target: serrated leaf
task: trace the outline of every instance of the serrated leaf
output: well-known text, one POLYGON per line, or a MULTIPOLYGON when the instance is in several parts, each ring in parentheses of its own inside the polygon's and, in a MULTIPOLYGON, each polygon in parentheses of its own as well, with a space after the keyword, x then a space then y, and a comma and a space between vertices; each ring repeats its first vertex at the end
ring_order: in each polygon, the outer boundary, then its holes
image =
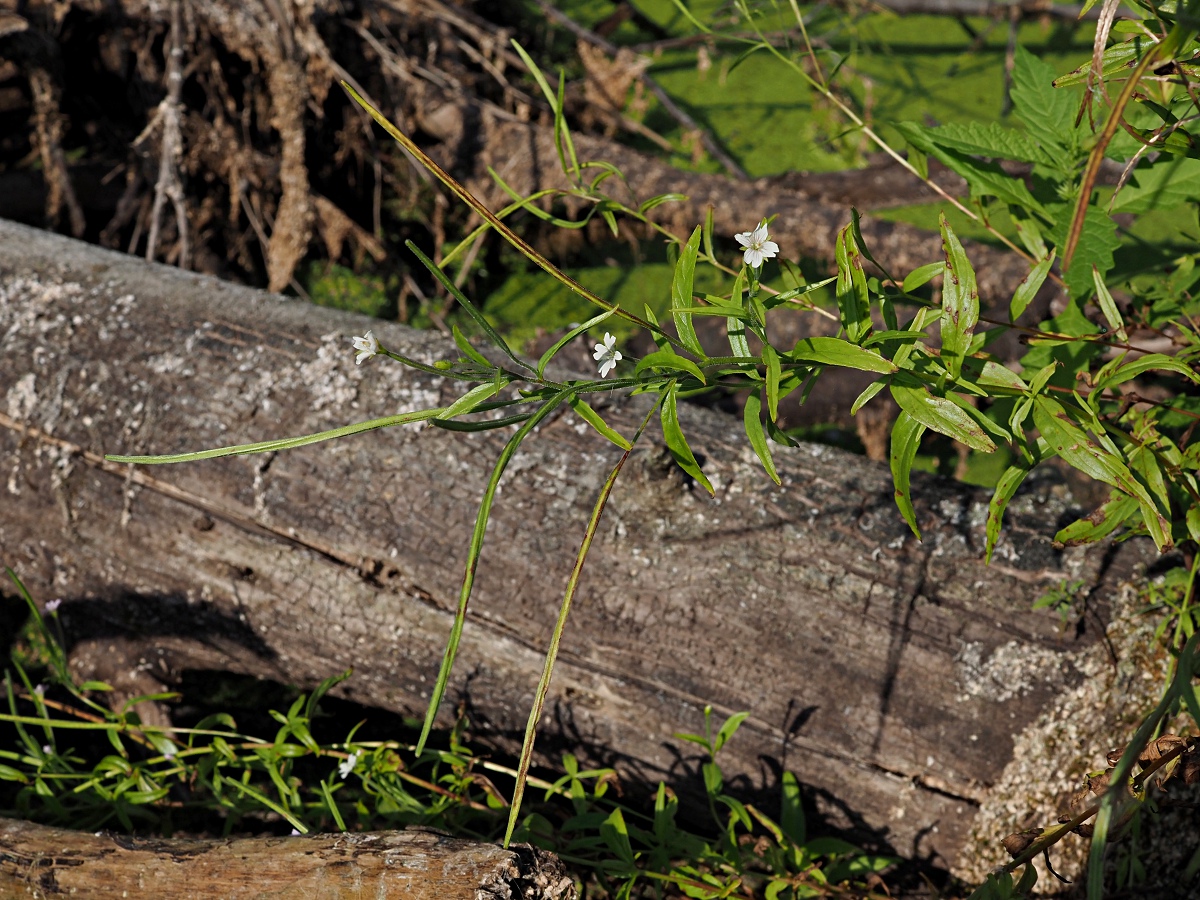
POLYGON ((1054 541, 1067 547, 1096 542, 1106 537, 1123 524, 1139 510, 1139 504, 1135 498, 1122 492, 1114 491, 1109 500, 1085 517, 1060 530, 1055 536, 1054 541))
POLYGON ((995 197, 1003 202, 1013 204, 1023 209, 1044 213, 1043 207, 1029 191, 1023 180, 1014 178, 1006 173, 998 163, 981 161, 969 155, 943 147, 937 142, 936 129, 930 129, 912 122, 902 122, 894 126, 909 142, 935 158, 960 175, 968 182, 973 197, 995 197))
POLYGON ((989 564, 1001 530, 1004 511, 1010 501, 1030 470, 1027 466, 1009 466, 1001 476, 989 504, 986 531, 985 564, 989 564))
POLYGON ((701 235, 701 227, 697 226, 687 242, 681 249, 674 273, 671 289, 671 299, 673 315, 680 340, 686 348, 701 358, 705 356, 694 329, 690 313, 683 311, 694 305, 693 294, 694 274, 701 235))
POLYGON ((969 155, 1052 165, 1061 163, 1024 133, 994 122, 986 123, 973 122, 965 124, 952 123, 925 130, 939 146, 969 155))
MULTIPOLYGON (((1091 292, 1094 287, 1092 269, 1094 265, 1103 277, 1114 267, 1113 253, 1120 245, 1116 222, 1097 206, 1089 206, 1085 213, 1084 225, 1069 268, 1061 275, 1073 298, 1079 298, 1091 292)), ((1073 210, 1069 205, 1057 204, 1048 208, 1049 215, 1057 221, 1050 236, 1058 248, 1064 246, 1073 210)))
POLYGON ((1062 158, 1064 152, 1075 145, 1074 125, 1078 102, 1073 94, 1055 87, 1056 72, 1052 66, 1035 56, 1022 46, 1018 45, 1015 52, 1011 94, 1014 113, 1026 127, 1030 136, 1048 152, 1057 154, 1062 163, 1071 162, 1062 158))
POLYGON ((921 538, 912 502, 910 480, 911 468, 922 436, 927 427, 902 410, 892 427, 891 438, 890 463, 895 489, 894 495, 897 507, 917 538, 921 538))
POLYGON ((670 453, 680 467, 707 490, 710 495, 715 496, 715 492, 711 484, 702 471, 679 425, 677 407, 677 383, 671 382, 665 396, 660 415, 664 439, 670 453))
POLYGON ((667 348, 650 354, 640 360, 636 367, 635 374, 639 374, 648 369, 661 369, 684 372, 693 376, 702 383, 707 383, 704 374, 694 362, 675 353, 673 349, 667 348))
POLYGON ((606 423, 600 415, 585 401, 576 394, 569 401, 569 406, 601 435, 623 450, 627 451, 632 449, 632 444, 622 435, 606 423))
POLYGON ((884 374, 894 373, 899 369, 894 363, 880 355, 877 351, 866 349, 842 339, 830 337, 815 337, 800 339, 789 355, 792 360, 813 362, 884 374))
POLYGON ((951 378, 957 380, 961 372, 963 361, 968 352, 979 316, 979 295, 974 271, 960 242, 942 213, 939 218, 946 261, 946 275, 943 281, 941 324, 942 360, 951 378))
POLYGON ((769 477, 777 484, 781 483, 774 464, 764 431, 761 417, 762 399, 761 389, 748 393, 744 409, 744 427, 751 446, 758 457, 769 477))
POLYGON ((954 439, 980 452, 995 452, 996 446, 980 426, 970 415, 949 399, 933 395, 925 387, 893 382, 891 392, 898 405, 914 419, 929 428, 954 439))
POLYGON ((1017 287, 1010 303, 1010 321, 1016 322, 1033 300, 1043 284, 1057 255, 1053 251, 1036 264, 1017 287))
POLYGON ((771 421, 775 422, 778 418, 778 405, 780 394, 781 369, 779 356, 771 345, 765 344, 762 355, 766 371, 766 390, 768 406, 768 413, 771 421))
POLYGON ((903 292, 910 293, 944 272, 944 262, 935 262, 920 267, 911 271, 905 278, 902 285, 903 292))

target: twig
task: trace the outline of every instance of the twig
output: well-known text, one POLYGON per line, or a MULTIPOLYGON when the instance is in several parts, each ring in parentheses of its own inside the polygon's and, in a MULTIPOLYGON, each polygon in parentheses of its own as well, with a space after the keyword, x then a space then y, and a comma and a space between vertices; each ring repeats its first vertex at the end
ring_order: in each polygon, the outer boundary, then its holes
MULTIPOLYGON (((658 100, 666 112, 670 115, 686 130, 698 133, 707 152, 715 159, 734 177, 740 180, 748 180, 749 176, 716 142, 709 131, 703 128, 673 101, 667 92, 647 72, 640 72, 637 77, 658 100)), ((538 6, 547 17, 573 33, 577 38, 600 49, 611 57, 615 57, 621 49, 604 38, 578 24, 544 0, 536 0, 538 6)))
POLYGON ((187 216, 183 192, 178 173, 178 162, 181 155, 182 141, 180 120, 183 46, 181 16, 182 0, 172 0, 167 60, 167 95, 160 104, 156 114, 162 125, 158 178, 156 184, 145 257, 149 261, 153 261, 157 250, 161 213, 167 199, 171 200, 174 209, 179 237, 179 268, 188 269, 190 264, 190 252, 187 216))

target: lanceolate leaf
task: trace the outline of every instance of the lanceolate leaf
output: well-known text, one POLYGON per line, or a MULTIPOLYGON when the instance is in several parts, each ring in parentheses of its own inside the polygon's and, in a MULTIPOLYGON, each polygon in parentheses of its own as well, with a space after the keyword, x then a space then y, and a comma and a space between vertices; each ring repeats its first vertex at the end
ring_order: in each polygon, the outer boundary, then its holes
POLYGON ((925 265, 911 271, 905 278, 902 285, 902 289, 905 293, 909 293, 924 285, 937 276, 943 274, 945 267, 942 261, 925 265))
POLYGON ((921 438, 927 428, 902 409, 893 426, 891 437, 890 463, 895 487, 895 499, 899 510, 917 538, 921 538, 911 497, 910 480, 911 469, 921 438))
POLYGON ((1124 460, 1100 446, 1070 418, 1063 406, 1054 399, 1039 395, 1034 402, 1034 422, 1054 451, 1073 467, 1096 479, 1106 483, 1137 498, 1147 530, 1161 553, 1173 546, 1168 522, 1158 510, 1151 495, 1134 476, 1124 460))
POLYGON ((856 344, 866 338, 872 328, 869 310, 869 296, 861 257, 852 235, 851 226, 847 225, 839 232, 835 252, 838 268, 836 292, 843 325, 850 340, 856 344))
POLYGON ((777 484, 781 483, 775 467, 765 435, 761 418, 762 398, 761 389, 751 391, 747 396, 744 411, 744 424, 748 440, 770 478, 777 484))
POLYGON ((778 415, 778 404, 780 397, 780 387, 781 373, 780 360, 778 354, 770 344, 764 344, 763 349, 763 358, 766 370, 766 388, 768 404, 768 411, 771 421, 777 421, 778 415))
POLYGON ((979 297, 975 274, 959 240, 942 214, 940 218, 941 231, 946 259, 946 275, 943 282, 941 327, 942 359, 952 379, 957 379, 961 371, 963 360, 968 351, 979 316, 979 297))
POLYGON ((891 388, 892 394, 900 408, 926 427, 959 441, 975 450, 992 453, 997 447, 972 417, 949 399, 933 395, 923 387, 893 382, 891 388))
POLYGON ((1155 370, 1169 371, 1182 375, 1195 383, 1200 383, 1200 377, 1183 361, 1165 354, 1151 353, 1142 356, 1120 366, 1103 379, 1097 380, 1096 389, 1103 389, 1128 381, 1148 371, 1155 370))
POLYGON ((539 360, 536 370, 537 378, 543 377, 545 369, 549 363, 562 347, 591 328, 601 323, 613 315, 616 310, 608 310, 572 329, 547 350, 539 360))
POLYGON ((1072 546, 1096 542, 1106 537, 1136 514, 1139 508, 1139 504, 1136 498, 1122 492, 1114 491, 1109 500, 1086 517, 1080 519, 1059 531, 1055 536, 1055 542, 1067 546, 1072 546))
POLYGON ((898 371, 897 366, 876 352, 841 339, 830 337, 813 337, 799 340, 794 349, 789 355, 792 359, 800 361, 809 361, 884 374, 888 374, 898 371))
POLYGON ((1127 341, 1128 337, 1121 314, 1096 265, 1092 265, 1093 282, 1097 293, 1097 301, 1110 328, 1123 341, 1127 341))
POLYGON ((694 273, 698 255, 698 250, 701 237, 701 227, 697 226, 687 243, 681 248, 674 274, 671 290, 671 299, 674 319, 680 339, 686 348, 703 359, 704 354, 693 326, 690 313, 683 311, 694 305, 693 296, 694 273))
POLYGON ((985 563, 989 564, 1001 530, 1004 511, 1017 490, 1030 470, 1028 467, 1019 465, 1008 467, 1001 476, 989 505, 986 529, 985 563))
POLYGON ((637 364, 635 372, 639 374, 647 369, 665 369, 671 371, 685 372, 690 374, 702 383, 707 383, 704 374, 694 362, 677 354, 670 348, 654 352, 641 359, 637 364))
POLYGON ((716 495, 713 487, 702 471, 679 425, 677 407, 677 384, 672 381, 667 389, 661 412, 661 420, 665 442, 672 456, 680 467, 707 490, 710 495, 716 495))
POLYGON ((632 448, 632 444, 622 435, 607 424, 599 414, 585 401, 580 396, 576 395, 571 398, 570 403, 571 408, 600 434, 622 449, 627 451, 632 448))
POLYGON ((1053 252, 1033 267, 1028 276, 1018 285, 1010 304, 1010 320, 1016 322, 1035 297, 1044 282, 1055 259, 1053 252))

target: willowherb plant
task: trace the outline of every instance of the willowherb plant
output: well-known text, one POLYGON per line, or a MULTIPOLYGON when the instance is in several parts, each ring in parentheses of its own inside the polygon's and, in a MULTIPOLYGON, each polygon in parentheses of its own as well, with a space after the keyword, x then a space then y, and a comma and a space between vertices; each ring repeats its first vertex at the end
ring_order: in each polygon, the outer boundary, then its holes
MULTIPOLYGON (((985 556, 990 559, 1000 534, 1005 508, 1031 470, 1053 457, 1112 488, 1104 506, 1055 535, 1063 545, 1096 541, 1117 532, 1148 535, 1160 551, 1200 544, 1200 445, 1189 444, 1200 406, 1187 391, 1200 381, 1194 366, 1200 351, 1190 290, 1200 278, 1194 254, 1173 261, 1159 282, 1139 281, 1135 272, 1111 279, 1119 229, 1093 190, 1105 155, 1127 164, 1109 208, 1135 213, 1200 196, 1200 170, 1179 140, 1200 109, 1190 81, 1200 4, 1146 6, 1158 27, 1099 54, 1091 69, 1059 80, 1062 85, 1089 80, 1082 104, 1053 84, 1053 71, 1018 49, 1013 76, 1013 106, 1024 131, 997 125, 896 125, 910 149, 907 159, 885 143, 830 87, 840 60, 814 48, 793 1, 803 46, 735 36, 748 52, 770 53, 845 114, 856 127, 928 183, 925 159, 934 157, 966 179, 971 197, 949 201, 1030 262, 1029 275, 1016 290, 1002 319, 985 314, 969 256, 944 215, 940 221, 942 257, 906 273, 891 273, 872 256, 854 215, 836 239, 836 274, 783 291, 770 286, 763 264, 782 250, 769 237, 769 216, 735 237, 743 252, 740 267, 729 266, 718 251, 712 213, 686 238, 670 233, 647 215, 673 195, 653 196, 634 208, 605 194, 605 182, 624 177, 611 163, 580 160, 563 113, 563 81, 555 89, 521 46, 515 45, 552 108, 558 156, 572 188, 517 196, 507 208, 493 213, 345 83, 343 87, 384 129, 480 217, 483 223, 437 265, 410 242, 407 246, 496 348, 502 362, 492 362, 454 328, 460 359, 431 366, 392 352, 370 332, 352 340, 359 364, 379 355, 462 383, 468 390, 447 406, 360 423, 307 436, 161 457, 108 456, 119 463, 161 463, 276 450, 403 423, 421 421, 464 430, 513 429, 481 498, 455 617, 417 748, 424 748, 454 663, 499 477, 519 446, 552 411, 566 405, 623 452, 596 500, 558 615, 528 721, 506 837, 515 832, 539 719, 571 603, 607 500, 626 460, 655 416, 672 457, 700 486, 712 490, 679 422, 679 398, 721 386, 746 391, 744 430, 768 477, 779 482, 769 445, 791 443, 778 424, 779 402, 797 391, 803 399, 828 367, 868 371, 876 378, 851 406, 853 414, 886 389, 901 411, 892 430, 890 459, 898 510, 919 537, 909 477, 923 437, 934 431, 983 454, 1004 451, 1008 459, 988 509, 985 556), (617 234, 619 215, 654 229, 676 245, 677 256, 670 298, 671 331, 664 328, 648 305, 642 315, 617 307, 577 283, 519 236, 504 220, 521 209, 560 226, 579 228, 598 215, 617 234), (488 229, 495 230, 538 267, 602 311, 562 337, 535 363, 521 358, 444 271, 488 229), (599 378, 557 380, 546 372, 565 344, 619 316, 651 335, 657 349, 641 359, 627 359, 609 332, 594 346, 599 378), (771 314, 783 308, 817 310, 816 291, 832 284, 840 333, 779 346, 772 341, 771 314), (633 435, 619 434, 586 400, 599 390, 649 394, 655 401, 633 435), (1047 280, 1062 286, 1065 306, 1052 320, 1033 327, 1017 323, 1047 280), (724 319, 729 353, 702 346, 693 323, 697 315, 724 319), (1028 345, 1019 363, 996 356, 989 347, 1014 328, 1028 345), (556 195, 587 207, 581 220, 564 221, 536 204, 556 195), (695 272, 703 263, 726 275, 727 290, 696 296, 695 272), (1150 378, 1175 384, 1173 399, 1150 398, 1136 385, 1150 378), (1141 78, 1173 64, 1183 89, 1141 78), (1095 83, 1125 78, 1123 89, 1108 105, 1095 83), (1029 174, 1015 179, 998 160, 1019 161, 1029 174), (940 298, 932 301, 925 286, 940 278, 940 298), (1015 240, 995 225, 1002 216, 1012 223, 1015 240), (1106 113, 1105 125, 1094 135, 1087 123, 1106 113), (501 418, 466 417, 505 409, 501 418)), ((1182 685, 1193 677, 1195 639, 1178 649, 1182 685)), ((1093 839, 1101 845, 1115 800, 1104 800, 1093 839)), ((1170 695, 1200 719, 1194 693, 1181 687, 1170 695)), ((742 23, 758 29, 755 14, 739 0, 742 23)), ((1124 758, 1115 777, 1129 772, 1124 758)))

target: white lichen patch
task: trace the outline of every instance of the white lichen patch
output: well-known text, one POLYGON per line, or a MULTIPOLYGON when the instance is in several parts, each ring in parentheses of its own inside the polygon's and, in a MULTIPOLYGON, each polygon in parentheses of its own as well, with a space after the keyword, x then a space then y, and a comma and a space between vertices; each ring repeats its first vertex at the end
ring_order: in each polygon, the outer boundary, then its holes
POLYGON ((976 642, 965 643, 955 658, 959 690, 958 701, 963 702, 973 698, 999 703, 1026 694, 1045 683, 1061 683, 1063 669, 1070 666, 1070 661, 1062 652, 1013 640, 997 648, 990 656, 984 658, 982 645, 976 642))
POLYGON ((19 379, 15 385, 8 390, 6 397, 7 414, 11 418, 21 422, 27 419, 37 403, 36 384, 36 377, 34 373, 28 373, 19 379))
MULTIPOLYGON (((990 870, 1010 860, 1000 841, 1008 834, 1031 827, 1052 827, 1057 821, 1063 799, 1078 789, 1085 774, 1105 768, 1104 753, 1128 740, 1141 716, 1154 707, 1163 682, 1165 659, 1153 637, 1154 617, 1139 615, 1135 588, 1125 585, 1116 601, 1107 635, 1117 658, 1115 664, 1104 641, 1096 641, 1087 649, 1063 657, 1085 677, 1077 687, 1055 698, 1029 727, 1015 738, 1012 758, 997 783, 988 791, 957 860, 954 874, 973 884, 982 881, 990 870)), ((1053 868, 1068 878, 1079 880, 1086 860, 1087 842, 1071 834, 1051 851, 1053 868)), ((1038 891, 1053 893, 1060 885, 1039 863, 1038 891)))

